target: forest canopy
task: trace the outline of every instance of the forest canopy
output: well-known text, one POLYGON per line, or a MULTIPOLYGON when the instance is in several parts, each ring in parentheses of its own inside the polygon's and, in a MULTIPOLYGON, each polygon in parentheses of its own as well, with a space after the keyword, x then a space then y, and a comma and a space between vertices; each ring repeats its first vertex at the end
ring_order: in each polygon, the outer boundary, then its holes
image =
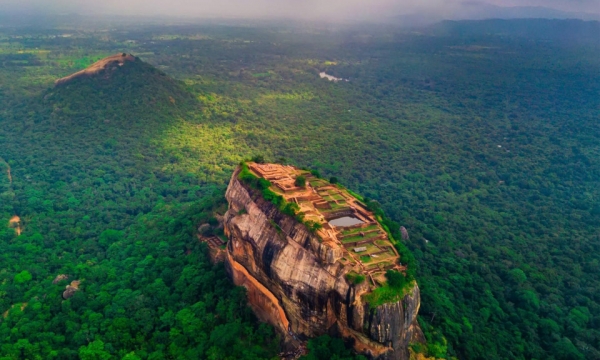
MULTIPOLYGON (((600 285, 597 273, 600 269, 600 163, 598 119, 600 115, 600 46, 588 23, 568 25, 584 34, 579 41, 565 42, 565 34, 543 30, 567 24, 529 21, 527 27, 509 22, 450 23, 416 33, 387 27, 331 28, 274 25, 270 27, 210 25, 144 26, 121 24, 114 28, 0 29, 0 217, 6 226, 0 227, 0 313, 0 355, 8 359, 31 358, 161 358, 266 359, 276 356, 280 347, 272 328, 258 323, 246 306, 243 290, 232 287, 222 267, 211 265, 194 234, 199 223, 215 224, 214 213, 224 213, 223 190, 235 166, 243 159, 262 154, 264 161, 286 161, 318 171, 325 178, 334 178, 380 206, 391 219, 409 229, 405 245, 413 252, 422 299, 420 322, 428 341, 425 353, 439 357, 502 359, 600 359, 600 285), (109 55, 123 52, 136 54, 140 63, 120 69, 115 77, 83 80, 55 89, 53 82, 109 55), (81 282, 68 301, 61 294, 74 279, 81 282), (332 82, 319 77, 320 71, 349 81, 332 82), (70 277, 53 283, 61 273, 70 277)), ((312 342, 313 358, 327 357, 329 348, 345 354, 336 339, 321 338, 312 342)))

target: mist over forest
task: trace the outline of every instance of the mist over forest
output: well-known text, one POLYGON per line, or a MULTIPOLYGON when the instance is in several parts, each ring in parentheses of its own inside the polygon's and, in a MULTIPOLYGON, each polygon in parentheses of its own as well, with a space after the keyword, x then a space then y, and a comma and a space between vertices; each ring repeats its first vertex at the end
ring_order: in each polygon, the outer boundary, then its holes
POLYGON ((209 0, 196 1, 176 0, 167 3, 156 0, 134 0, 125 2, 113 0, 98 1, 64 0, 5 0, 0 13, 49 15, 78 14, 89 16, 123 16, 164 18, 168 17, 204 19, 255 19, 315 21, 355 23, 365 22, 374 23, 391 23, 409 26, 428 24, 443 20, 464 20, 529 18, 600 20, 600 2, 593 0, 570 1, 562 0, 529 0, 525 1, 503 0, 475 1, 453 0, 448 1, 436 0, 375 0, 367 2, 363 0, 333 1, 326 2, 314 0, 301 1, 279 0, 256 0, 252 1, 236 0, 213 1, 209 0))

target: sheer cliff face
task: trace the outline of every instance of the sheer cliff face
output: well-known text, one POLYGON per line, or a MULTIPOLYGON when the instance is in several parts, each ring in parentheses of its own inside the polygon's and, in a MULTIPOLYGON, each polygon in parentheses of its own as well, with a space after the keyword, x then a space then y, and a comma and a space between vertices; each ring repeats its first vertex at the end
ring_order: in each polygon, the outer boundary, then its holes
POLYGON ((339 248, 330 248, 322 244, 308 229, 293 218, 279 212, 277 208, 237 180, 238 170, 231 179, 226 195, 229 205, 224 221, 225 232, 228 237, 226 265, 235 283, 248 289, 249 302, 259 318, 274 325, 284 336, 288 342, 293 344, 300 340, 332 332, 355 340, 355 350, 373 358, 386 359, 408 359, 408 343, 420 332, 416 320, 420 302, 419 290, 416 285, 402 301, 388 304, 372 309, 360 297, 367 289, 365 285, 351 285, 346 281, 344 267, 337 261, 341 256, 339 248))

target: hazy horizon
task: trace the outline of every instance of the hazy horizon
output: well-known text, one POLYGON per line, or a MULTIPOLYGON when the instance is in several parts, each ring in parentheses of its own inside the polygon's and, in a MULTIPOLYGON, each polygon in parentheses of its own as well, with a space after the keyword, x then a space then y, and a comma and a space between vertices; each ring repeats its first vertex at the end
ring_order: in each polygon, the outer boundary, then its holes
POLYGON ((84 0, 2 0, 2 8, 9 11, 28 12, 47 15, 73 13, 85 15, 163 16, 188 17, 259 18, 294 18, 302 20, 314 19, 343 20, 366 20, 375 21, 395 16, 416 14, 441 18, 474 18, 481 17, 480 13, 492 16, 496 13, 501 14, 495 6, 506 7, 544 7, 563 12, 596 14, 600 13, 600 0, 578 0, 574 1, 558 0, 492 0, 483 2, 475 1, 451 0, 447 1, 441 0, 375 0, 371 1, 355 0, 322 2, 317 0, 303 0, 299 1, 283 0, 255 0, 251 1, 237 0, 225 0, 217 2, 202 0, 173 0, 167 3, 157 0, 131 0, 126 2, 115 0, 106 0, 101 2, 84 0))

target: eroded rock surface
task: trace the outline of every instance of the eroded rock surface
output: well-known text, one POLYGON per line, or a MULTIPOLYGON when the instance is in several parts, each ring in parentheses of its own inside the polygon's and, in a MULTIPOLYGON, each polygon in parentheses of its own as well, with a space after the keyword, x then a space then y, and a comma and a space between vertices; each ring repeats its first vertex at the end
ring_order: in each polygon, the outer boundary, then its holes
POLYGON ((81 282, 82 281, 77 280, 73 280, 69 285, 67 285, 65 290, 62 295, 65 300, 71 298, 78 290, 79 292, 79 286, 81 282))
POLYGON ((52 284, 56 284, 60 282, 61 281, 66 280, 70 277, 68 275, 64 274, 60 274, 55 277, 55 278, 52 282, 52 284))
POLYGON ((407 229, 403 226, 400 228, 402 239, 402 240, 406 241, 409 240, 409 234, 407 229))
POLYGON ((87 77, 95 75, 104 72, 111 72, 122 66, 127 62, 131 62, 135 61, 135 57, 133 55, 122 53, 105 58, 94 63, 87 68, 63 78, 59 79, 55 81, 55 86, 63 85, 68 83, 75 79, 83 77, 87 77))
POLYGON ((345 277, 347 271, 336 259, 340 259, 339 249, 327 247, 302 224, 291 217, 283 214, 271 203, 265 200, 255 191, 242 184, 237 177, 239 170, 234 173, 226 193, 229 209, 223 219, 225 232, 229 239, 227 244, 226 265, 235 283, 248 289, 249 303, 259 318, 275 326, 290 345, 297 344, 302 340, 328 333, 335 333, 354 340, 354 347, 358 352, 377 359, 401 360, 409 358, 408 344, 421 333, 417 323, 417 315, 420 304, 420 294, 416 284, 401 301, 383 305, 373 309, 360 296, 369 290, 366 283, 358 285, 350 284, 345 277))

